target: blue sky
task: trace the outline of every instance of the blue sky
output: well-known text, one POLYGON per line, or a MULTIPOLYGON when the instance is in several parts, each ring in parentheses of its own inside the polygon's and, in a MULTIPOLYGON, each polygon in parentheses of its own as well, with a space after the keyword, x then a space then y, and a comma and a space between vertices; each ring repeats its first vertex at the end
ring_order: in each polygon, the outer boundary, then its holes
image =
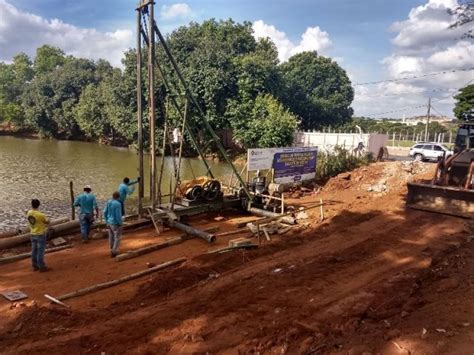
MULTIPOLYGON (((329 33, 334 44, 329 53, 332 57, 343 58, 345 63, 360 70, 360 80, 365 81, 378 79, 382 73, 372 70, 378 67, 378 62, 390 53, 391 48, 389 27, 393 22, 404 18, 413 7, 424 3, 426 1, 400 0, 393 1, 371 0, 277 0, 236 0, 232 1, 216 0, 193 0, 186 2, 193 11, 192 20, 201 21, 210 18, 225 19, 230 17, 239 22, 262 20, 287 34, 289 39, 296 42, 307 27, 317 26, 329 33)), ((118 0, 103 0, 99 1, 87 0, 15 0, 15 6, 22 10, 47 18, 57 18, 79 27, 94 28, 103 31, 113 31, 118 28, 134 28, 134 16, 133 11, 136 1, 118 0)), ((168 21, 161 21, 161 25, 167 30, 188 22, 188 18, 168 21)), ((177 1, 157 1, 157 12, 163 5, 174 5, 177 1)))
MULTIPOLYGON (((346 69, 352 81, 356 83, 429 73, 451 69, 462 69, 469 65, 467 56, 474 55, 474 44, 459 41, 459 32, 453 32, 446 38, 447 25, 451 19, 445 10, 458 5, 455 0, 241 0, 181 0, 177 1, 157 1, 157 12, 160 26, 166 32, 191 21, 200 21, 210 18, 225 19, 230 17, 237 21, 248 21, 253 22, 256 36, 270 36, 279 48, 282 61, 298 51, 316 49, 323 55, 332 57, 346 69)), ((134 10, 137 1, 117 0, 61 0, 0 0, 0 21, 2 20, 2 5, 6 24, 2 37, 2 26, 0 22, 0 60, 8 61, 15 51, 23 51, 32 54, 40 41, 48 41, 65 49, 67 53, 94 58, 102 55, 118 66, 121 51, 134 44, 135 15, 134 10), (32 27, 25 36, 33 36, 30 40, 21 39, 14 30, 28 27, 32 27), (61 20, 53 23, 52 19, 61 20)), ((474 72, 464 72, 440 78, 434 77, 419 81, 357 87, 354 105, 357 114, 382 117, 379 113, 395 111, 392 116, 423 114, 424 109, 406 109, 424 104, 434 91, 440 100, 465 83, 465 79, 473 78, 474 72)), ((452 98, 438 102, 438 110, 451 116, 452 98)))

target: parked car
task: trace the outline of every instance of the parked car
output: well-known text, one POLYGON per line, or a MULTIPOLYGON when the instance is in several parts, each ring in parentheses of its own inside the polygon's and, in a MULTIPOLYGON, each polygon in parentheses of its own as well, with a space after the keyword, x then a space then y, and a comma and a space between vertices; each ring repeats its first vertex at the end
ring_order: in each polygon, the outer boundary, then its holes
POLYGON ((447 157, 453 154, 453 152, 443 145, 439 143, 418 143, 410 148, 409 156, 414 158, 414 160, 421 161, 437 161, 438 157, 442 157, 445 153, 447 157))

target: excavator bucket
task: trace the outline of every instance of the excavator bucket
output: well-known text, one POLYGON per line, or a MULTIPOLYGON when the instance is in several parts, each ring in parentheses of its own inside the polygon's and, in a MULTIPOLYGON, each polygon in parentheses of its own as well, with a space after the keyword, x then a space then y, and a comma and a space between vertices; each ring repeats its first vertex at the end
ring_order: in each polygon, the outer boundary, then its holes
POLYGON ((470 190, 457 187, 438 186, 436 185, 416 183, 407 183, 408 193, 406 204, 408 208, 427 211, 444 214, 457 216, 470 219, 474 218, 474 190, 470 190))

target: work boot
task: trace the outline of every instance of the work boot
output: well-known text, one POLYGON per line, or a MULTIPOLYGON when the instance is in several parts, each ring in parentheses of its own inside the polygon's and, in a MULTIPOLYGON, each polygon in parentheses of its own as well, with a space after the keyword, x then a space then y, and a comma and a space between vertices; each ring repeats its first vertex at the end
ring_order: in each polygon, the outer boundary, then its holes
POLYGON ((33 271, 36 271, 34 272, 39 271, 39 268, 37 267, 33 267, 33 271))
POLYGON ((82 243, 85 244, 89 243, 89 240, 88 239, 84 239, 83 238, 82 243))
POLYGON ((41 273, 51 271, 51 268, 47 267, 42 267, 44 268, 39 268, 39 272, 41 273))
POLYGON ((115 258, 118 254, 114 252, 111 252, 110 256, 112 257, 110 258, 115 258))

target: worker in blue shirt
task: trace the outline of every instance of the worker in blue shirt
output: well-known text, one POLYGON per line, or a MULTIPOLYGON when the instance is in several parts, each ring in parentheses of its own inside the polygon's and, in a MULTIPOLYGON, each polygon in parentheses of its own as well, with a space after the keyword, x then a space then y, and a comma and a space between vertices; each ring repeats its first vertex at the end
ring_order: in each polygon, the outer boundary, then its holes
POLYGON ((74 202, 74 207, 80 207, 80 212, 79 217, 81 234, 83 243, 88 243, 90 231, 92 225, 94 221, 94 209, 96 213, 95 216, 98 217, 99 213, 95 195, 91 192, 92 190, 90 185, 86 185, 83 192, 77 196, 74 202))
POLYGON ((134 186, 132 186, 136 184, 140 181, 140 177, 137 177, 137 179, 132 181, 127 177, 123 178, 123 182, 119 185, 118 190, 120 196, 119 199, 120 202, 122 207, 121 212, 122 210, 122 215, 125 215, 125 201, 128 195, 131 195, 134 191, 134 186))
POLYGON ((115 257, 118 253, 121 238, 123 221, 122 216, 122 205, 120 201, 120 196, 119 192, 114 192, 111 200, 108 201, 104 210, 104 219, 107 225, 108 229, 109 243, 111 251, 111 257, 115 257))

